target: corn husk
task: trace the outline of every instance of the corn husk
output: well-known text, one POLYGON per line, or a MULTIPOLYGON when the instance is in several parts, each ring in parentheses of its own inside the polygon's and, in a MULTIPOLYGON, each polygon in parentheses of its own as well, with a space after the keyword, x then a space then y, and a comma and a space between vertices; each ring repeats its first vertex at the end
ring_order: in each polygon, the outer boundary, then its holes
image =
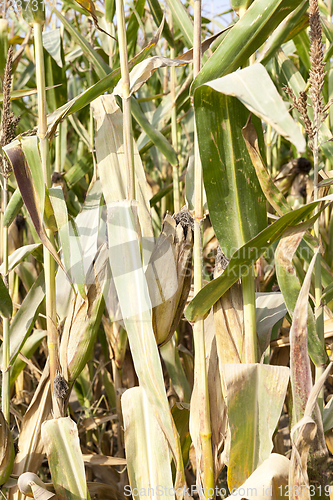
POLYGON ((86 299, 83 299, 79 294, 74 298, 68 315, 65 324, 60 346, 60 363, 63 376, 69 383, 70 389, 86 364, 91 354, 91 350, 94 344, 101 320, 104 309, 104 292, 109 282, 108 268, 108 251, 105 243, 98 253, 91 267, 87 280, 90 284, 87 288, 86 299))
POLYGON ((188 211, 183 210, 173 218, 168 213, 163 221, 162 230, 151 256, 146 275, 152 307, 152 317, 154 334, 158 345, 162 346, 171 338, 182 316, 191 285, 192 271, 192 260, 193 238, 192 227, 193 221, 188 211))
MULTIPOLYGON (((242 289, 240 283, 235 283, 215 304, 213 310, 215 328, 218 353, 221 364, 230 363, 238 363, 242 362, 244 346, 244 325, 243 310, 242 289)), ((214 278, 221 274, 228 263, 227 259, 218 248, 214 278)))

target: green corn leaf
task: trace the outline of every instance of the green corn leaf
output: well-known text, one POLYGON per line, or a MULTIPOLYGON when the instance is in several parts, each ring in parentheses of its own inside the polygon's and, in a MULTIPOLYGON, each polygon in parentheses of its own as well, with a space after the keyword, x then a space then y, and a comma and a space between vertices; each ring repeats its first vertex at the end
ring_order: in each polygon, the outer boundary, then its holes
POLYGON ((152 126, 142 111, 139 104, 136 99, 132 95, 131 102, 131 110, 134 117, 143 130, 147 135, 153 142, 156 147, 161 151, 167 159, 171 165, 177 165, 178 163, 177 155, 171 145, 161 132, 152 126))
POLYGON ((62 56, 61 43, 61 39, 60 28, 44 32, 43 33, 43 46, 48 53, 52 57, 59 67, 63 66, 62 56))
POLYGON ((5 68, 8 50, 8 20, 1 17, 0 22, 0 75, 2 79, 4 75, 4 70, 5 68))
MULTIPOLYGON (((43 330, 35 330, 27 339, 19 352, 22 354, 28 359, 30 359, 37 349, 42 341, 47 335, 47 331, 43 330)), ((10 376, 10 381, 11 387, 19 375, 26 366, 26 362, 19 357, 17 357, 11 367, 10 376)))
POLYGON ((130 16, 127 26, 126 32, 128 56, 129 58, 134 56, 136 50, 138 33, 140 26, 138 19, 142 19, 144 12, 145 0, 137 0, 135 4, 133 4, 133 9, 130 16))
POLYGON ((264 43, 267 38, 287 15, 291 13, 299 4, 299 0, 256 0, 250 7, 245 14, 225 37, 213 55, 202 68, 192 85, 191 92, 193 93, 196 88, 209 81, 223 76, 235 70, 246 62, 249 57, 264 43))
MULTIPOLYGON (((42 246, 40 243, 35 244, 25 245, 16 250, 9 256, 8 265, 8 273, 12 270, 19 264, 27 257, 42 246)), ((0 267, 0 273, 4 273, 4 265, 3 263, 0 267)))
POLYGON ((64 176, 64 180, 65 180, 68 187, 70 190, 77 183, 92 169, 93 165, 91 157, 86 156, 82 158, 68 170, 64 176))
MULTIPOLYGON (((70 101, 47 116, 48 132, 49 136, 52 137, 56 131, 58 124, 62 121, 69 115, 74 113, 80 110, 89 104, 97 98, 114 87, 121 77, 120 67, 109 74, 105 71, 100 80, 81 94, 75 97, 70 101)), ((147 58, 147 57, 156 45, 160 38, 163 26, 161 25, 154 36, 144 48, 132 59, 128 63, 130 69, 140 62, 147 58)))
MULTIPOLYGON (((10 327, 10 363, 13 364, 17 356, 29 335, 37 318, 39 311, 39 307, 45 296, 44 272, 41 272, 37 279, 29 291, 19 309, 12 320, 10 327)), ((0 351, 0 363, 2 366, 3 356, 2 345, 0 351)))
POLYGON ((235 364, 223 364, 223 378, 227 391, 228 418, 230 423, 231 441, 228 469, 228 486, 231 490, 242 485, 252 472, 269 457, 273 447, 272 437, 279 420, 289 381, 289 368, 285 367, 256 364, 235 364), (246 453, 244 451, 244 443, 248 443, 246 453))
POLYGON ((323 291, 323 293, 321 298, 321 302, 324 304, 328 304, 333 298, 333 283, 330 283, 323 291))
POLYGON ((190 386, 181 363, 174 336, 167 343, 160 348, 160 352, 165 364, 167 369, 174 388, 180 400, 180 401, 184 401, 189 403, 191 398, 191 391, 190 386))
POLYGON ((296 47, 297 51, 300 61, 304 66, 307 71, 307 73, 310 69, 311 65, 309 51, 310 53, 310 41, 308 36, 306 32, 304 30, 303 32, 294 37, 293 41, 296 47))
POLYGON ((20 192, 18 188, 17 188, 14 193, 11 197, 6 209, 3 219, 3 226, 5 227, 9 227, 11 223, 15 220, 16 216, 19 212, 21 209, 23 205, 23 200, 20 192))
POLYGON ((288 227, 297 225, 303 218, 309 216, 319 202, 319 201, 302 206, 298 209, 288 213, 269 226, 246 244, 244 245, 235 252, 223 274, 206 285, 202 289, 194 298, 186 309, 185 314, 186 318, 190 321, 194 321, 199 317, 203 317, 212 306, 248 269, 267 249, 271 245, 280 238, 283 233, 288 227))
POLYGON ((295 31, 300 23, 304 28, 304 16, 309 6, 309 0, 303 0, 301 4, 286 18, 283 20, 265 44, 258 60, 260 62, 264 65, 274 56, 276 52, 284 41, 289 38, 294 29, 295 31))
MULTIPOLYGON (((149 8, 150 6, 150 11, 154 19, 156 26, 160 26, 163 20, 163 16, 164 16, 162 9, 158 0, 148 0, 149 8)), ((169 45, 170 46, 174 48, 174 40, 168 24, 165 20, 165 22, 163 28, 163 34, 169 45)))
POLYGON ((186 10, 184 6, 180 0, 167 0, 167 3, 172 13, 173 18, 175 23, 181 32, 185 43, 188 48, 191 48, 193 45, 193 23, 186 10))
MULTIPOLYGON (((11 91, 10 98, 11 102, 12 101, 25 97, 37 94, 37 89, 22 89, 20 90, 15 90, 11 91)), ((3 101, 3 95, 4 94, 0 93, 0 103, 4 102, 3 101)), ((45 87, 47 91, 55 87, 50 86, 52 87, 45 87)), ((32 69, 34 69, 34 64, 32 69)))
POLYGON ((214 230, 224 253, 229 259, 236 249, 240 247, 250 240, 266 227, 266 203, 253 166, 242 137, 242 129, 248 117, 248 111, 237 99, 224 95, 208 86, 202 86, 195 92, 195 112, 200 153, 203 171, 204 182, 210 216, 214 230))
POLYGON ((85 55, 91 63, 99 78, 101 79, 107 75, 111 73, 111 68, 107 65, 103 59, 92 47, 86 39, 86 38, 82 36, 72 23, 71 23, 61 14, 59 10, 53 8, 53 12, 58 18, 64 26, 71 36, 82 49, 85 55))
POLYGON ((9 319, 12 315, 13 308, 12 301, 7 288, 3 280, 1 274, 0 277, 0 314, 4 317, 9 319))
POLYGON ((270 125, 281 135, 294 144, 299 152, 304 152, 306 148, 306 143, 304 137, 297 124, 292 118, 288 112, 282 99, 265 68, 259 63, 220 78, 206 84, 213 89, 224 94, 237 97, 250 111, 270 125))

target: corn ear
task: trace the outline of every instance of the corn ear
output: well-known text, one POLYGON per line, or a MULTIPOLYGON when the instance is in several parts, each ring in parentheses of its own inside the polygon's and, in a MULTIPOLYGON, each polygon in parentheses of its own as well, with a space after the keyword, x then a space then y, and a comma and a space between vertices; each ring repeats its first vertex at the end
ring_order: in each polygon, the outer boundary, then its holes
POLYGON ((193 226, 193 219, 187 210, 183 210, 173 217, 167 214, 163 222, 162 230, 151 256, 146 273, 146 277, 152 306, 152 318, 154 334, 158 345, 162 346, 171 338, 182 316, 191 285, 192 272, 193 226))
POLYGON ((108 250, 105 244, 97 254, 88 273, 87 281, 91 283, 87 289, 87 296, 85 300, 78 294, 74 299, 65 323, 60 348, 60 363, 63 375, 68 382, 70 389, 85 366, 91 354, 91 350, 94 344, 101 320, 105 305, 104 300, 104 292, 109 282, 108 268, 108 250))
POLYGON ((14 462, 15 455, 12 436, 10 430, 9 426, 1 410, 0 411, 0 485, 4 484, 7 480, 12 471, 14 462))
POLYGON ((61 500, 90 500, 85 475, 84 463, 81 451, 77 427, 75 422, 69 417, 64 417, 45 421, 42 425, 41 432, 43 442, 47 456, 52 479, 57 497, 61 500))

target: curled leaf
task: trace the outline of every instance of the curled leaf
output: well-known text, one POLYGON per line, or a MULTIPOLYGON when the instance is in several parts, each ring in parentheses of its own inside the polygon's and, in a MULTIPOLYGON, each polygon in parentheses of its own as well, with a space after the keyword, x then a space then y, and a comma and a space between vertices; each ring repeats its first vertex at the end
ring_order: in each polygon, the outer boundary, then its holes
POLYGON ((3 148, 4 151, 13 169, 16 179, 19 188, 24 202, 29 213, 37 233, 40 239, 43 244, 51 254, 57 263, 63 270, 70 281, 69 277, 55 249, 48 238, 45 232, 43 222, 43 214, 40 210, 40 204, 29 165, 22 148, 22 146, 17 140, 3 148))

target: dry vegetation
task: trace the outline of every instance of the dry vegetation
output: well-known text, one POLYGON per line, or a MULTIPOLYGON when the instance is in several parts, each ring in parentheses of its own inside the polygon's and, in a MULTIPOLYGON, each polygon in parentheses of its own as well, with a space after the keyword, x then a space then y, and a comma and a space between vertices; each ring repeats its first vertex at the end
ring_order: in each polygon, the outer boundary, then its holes
POLYGON ((333 146, 332 133, 332 77, 333 29, 331 0, 231 0, 231 10, 211 19, 202 16, 202 2, 139 0, 124 5, 122 0, 68 0, 52 5, 39 0, 3 0, 0 4, 0 93, 1 240, 0 293, 1 337, 0 485, 4 498, 110 499, 172 497, 225 498, 238 489, 239 498, 258 499, 330 497, 333 442, 333 390, 330 359, 333 330, 333 226, 331 219, 333 146))

